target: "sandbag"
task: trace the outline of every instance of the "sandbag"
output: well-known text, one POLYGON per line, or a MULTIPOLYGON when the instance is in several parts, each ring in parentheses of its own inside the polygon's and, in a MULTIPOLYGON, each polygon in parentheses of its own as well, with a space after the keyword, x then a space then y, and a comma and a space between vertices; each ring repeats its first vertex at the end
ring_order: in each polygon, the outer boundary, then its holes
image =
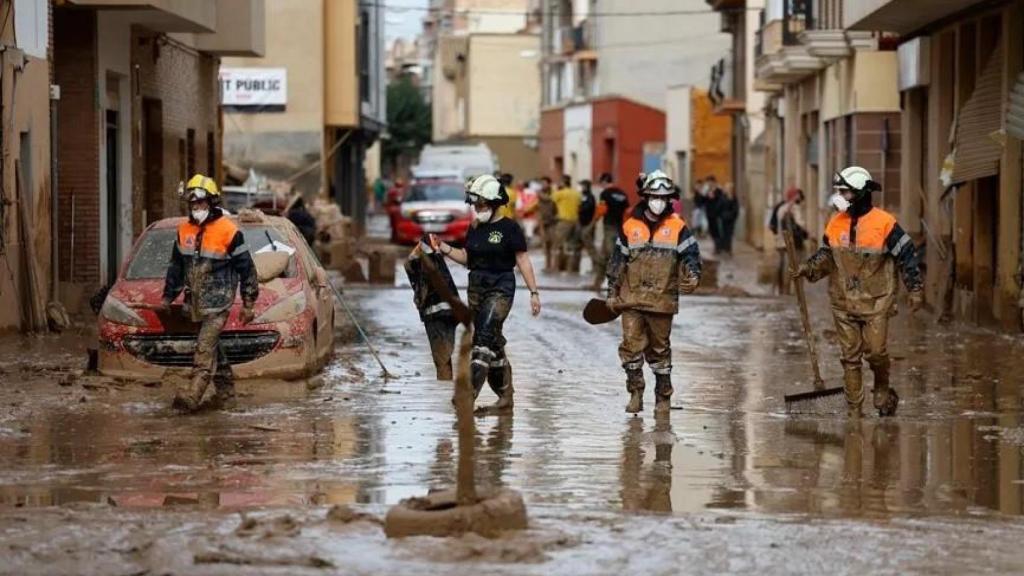
POLYGON ((279 277, 284 273, 288 266, 290 257, 290 253, 283 251, 268 251, 256 253, 252 255, 256 269, 259 282, 264 283, 279 277))

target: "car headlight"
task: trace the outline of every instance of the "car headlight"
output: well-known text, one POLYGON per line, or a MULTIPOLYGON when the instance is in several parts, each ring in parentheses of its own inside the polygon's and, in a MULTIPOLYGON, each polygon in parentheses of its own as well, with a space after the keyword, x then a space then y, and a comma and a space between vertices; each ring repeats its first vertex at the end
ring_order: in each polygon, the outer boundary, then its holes
POLYGON ((133 326, 143 326, 147 325, 146 321, 137 313, 120 300, 112 296, 108 295, 101 309, 100 314, 109 321, 119 324, 133 326))
POLYGON ((400 211, 402 217, 408 219, 413 219, 416 215, 418 211, 417 209, 402 207, 400 211))
POLYGON ((281 301, 267 309, 254 320, 254 323, 271 323, 284 321, 300 314, 306 309, 307 303, 306 295, 304 291, 300 291, 285 298, 281 301))

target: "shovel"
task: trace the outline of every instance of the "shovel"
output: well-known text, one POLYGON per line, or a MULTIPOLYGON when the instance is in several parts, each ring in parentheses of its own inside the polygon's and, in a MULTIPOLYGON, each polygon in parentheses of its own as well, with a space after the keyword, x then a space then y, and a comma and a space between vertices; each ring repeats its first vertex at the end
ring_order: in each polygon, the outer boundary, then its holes
MULTIPOLYGON (((793 280, 795 290, 801 313, 802 326, 813 370, 814 382, 812 391, 787 395, 783 396, 788 411, 796 404, 815 401, 821 399, 844 393, 844 387, 826 388, 820 372, 818 354, 810 322, 805 292, 802 278, 798 277, 793 280)), ((783 235, 791 271, 795 272, 798 266, 796 252, 791 229, 787 226, 783 226, 783 235)))
POLYGON ((593 298, 586 305, 583 311, 583 317, 585 321, 592 325, 604 324, 612 321, 620 316, 621 311, 615 312, 608 308, 606 300, 593 298))

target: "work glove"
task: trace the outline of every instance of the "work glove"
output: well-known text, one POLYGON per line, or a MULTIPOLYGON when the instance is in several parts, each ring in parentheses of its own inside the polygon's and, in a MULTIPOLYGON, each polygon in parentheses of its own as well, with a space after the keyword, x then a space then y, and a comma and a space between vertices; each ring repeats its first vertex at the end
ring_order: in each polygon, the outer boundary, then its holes
POLYGON ((239 317, 242 324, 249 324, 254 320, 255 316, 253 304, 244 304, 239 317))
POLYGON ((156 309, 159 312, 168 312, 170 309, 172 301, 168 299, 163 299, 160 304, 156 309))
POLYGON ((679 288, 682 294, 691 294, 696 291, 700 283, 700 277, 693 274, 689 274, 679 283, 679 288))
POLYGON ((606 305, 609 310, 613 313, 617 314, 621 312, 622 308, 622 304, 617 295, 609 295, 606 301, 606 305))
POLYGON ((912 313, 916 313, 922 309, 924 305, 924 297, 923 290, 913 290, 908 295, 908 302, 912 313))
POLYGON ((810 270, 806 264, 801 264, 796 270, 790 269, 790 277, 795 280, 801 278, 809 278, 810 274, 810 270))

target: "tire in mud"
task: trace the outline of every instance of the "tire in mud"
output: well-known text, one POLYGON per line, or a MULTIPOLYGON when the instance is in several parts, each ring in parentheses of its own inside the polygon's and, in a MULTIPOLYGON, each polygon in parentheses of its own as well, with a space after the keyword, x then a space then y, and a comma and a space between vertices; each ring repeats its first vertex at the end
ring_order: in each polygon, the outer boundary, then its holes
POLYGON ((470 532, 486 537, 495 537, 506 530, 518 530, 527 528, 527 516, 524 502, 518 492, 506 489, 492 491, 478 490, 478 503, 468 506, 456 506, 455 489, 433 491, 425 497, 411 498, 403 500, 389 511, 384 522, 385 533, 389 539, 423 535, 441 537, 458 535, 470 532))

